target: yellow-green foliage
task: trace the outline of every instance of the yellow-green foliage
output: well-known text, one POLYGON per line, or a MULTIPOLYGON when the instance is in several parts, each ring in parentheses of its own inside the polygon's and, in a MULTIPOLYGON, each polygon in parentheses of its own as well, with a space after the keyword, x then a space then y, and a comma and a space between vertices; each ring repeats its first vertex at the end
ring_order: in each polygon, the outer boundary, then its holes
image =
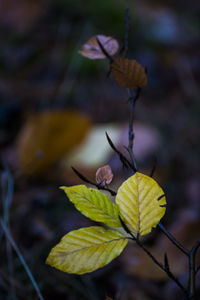
POLYGON ((159 186, 152 178, 138 172, 133 176, 132 176, 122 184, 118 191, 116 198, 116 202, 119 208, 120 213, 124 222, 131 232, 136 235, 145 235, 151 232, 152 227, 156 227, 156 226, 165 213, 166 208, 161 206, 166 205, 166 199, 165 199, 163 190, 159 186), (160 199, 161 195, 163 197, 160 199))
POLYGON ((122 184, 117 193, 116 200, 117 205, 111 202, 106 195, 93 188, 88 188, 84 185, 80 185, 71 187, 62 187, 69 199, 81 213, 95 221, 101 222, 115 229, 108 229, 98 226, 94 226, 73 231, 64 236, 61 240, 59 244, 52 249, 46 261, 46 263, 62 271, 70 273, 81 274, 93 271, 104 266, 120 255, 127 243, 130 235, 124 231, 120 220, 119 215, 130 231, 136 236, 148 234, 152 228, 156 226, 165 213, 165 207, 166 201, 164 193, 157 183, 152 178, 137 172, 122 184))
POLYGON ((98 222, 102 222, 109 226, 114 227, 120 227, 121 225, 119 218, 119 214, 117 206, 109 200, 108 196, 93 188, 88 188, 83 185, 79 185, 71 187, 61 187, 65 192, 70 200, 81 213, 92 220, 98 222))
POLYGON ((93 271, 97 269, 106 265, 121 253, 127 243, 127 238, 118 232, 114 230, 109 230, 99 226, 91 226, 93 227, 84 228, 70 232, 61 239, 60 243, 53 248, 48 258, 47 259, 47 263, 56 268, 62 271, 70 273, 82 274, 93 271))

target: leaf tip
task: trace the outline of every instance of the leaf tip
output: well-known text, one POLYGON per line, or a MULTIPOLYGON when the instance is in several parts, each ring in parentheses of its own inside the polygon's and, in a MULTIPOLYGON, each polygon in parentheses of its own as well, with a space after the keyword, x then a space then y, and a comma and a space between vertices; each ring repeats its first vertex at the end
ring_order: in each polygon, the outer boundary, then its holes
POLYGON ((60 186, 59 189, 64 190, 67 188, 64 186, 60 186))

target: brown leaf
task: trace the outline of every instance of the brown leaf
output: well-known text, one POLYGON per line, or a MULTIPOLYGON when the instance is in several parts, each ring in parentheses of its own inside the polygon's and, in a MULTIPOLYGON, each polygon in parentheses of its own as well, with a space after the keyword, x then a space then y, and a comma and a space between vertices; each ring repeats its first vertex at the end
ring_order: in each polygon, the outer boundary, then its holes
POLYGON ((19 135, 17 142, 17 147, 20 165, 23 173, 29 176, 39 176, 43 175, 49 171, 50 167, 66 154, 71 149, 82 141, 91 125, 87 117, 77 112, 69 111, 46 111, 30 116, 26 122, 19 135))
POLYGON ((94 36, 83 45, 81 50, 78 52, 82 55, 88 58, 93 59, 102 59, 106 58, 105 54, 102 51, 97 41, 97 39, 99 40, 103 47, 110 56, 112 56, 118 51, 119 47, 118 41, 111 37, 106 36, 102 35, 98 35, 94 36))
POLYGON ((144 67, 141 65, 135 60, 133 60, 125 58, 116 58, 113 62, 111 66, 111 70, 114 78, 117 83, 121 86, 125 88, 130 88, 143 87, 147 85, 147 76, 144 67))
POLYGON ((108 165, 106 165, 102 167, 97 170, 96 175, 96 181, 97 183, 102 185, 103 186, 107 185, 105 184, 110 184, 113 178, 113 174, 110 166, 108 165))

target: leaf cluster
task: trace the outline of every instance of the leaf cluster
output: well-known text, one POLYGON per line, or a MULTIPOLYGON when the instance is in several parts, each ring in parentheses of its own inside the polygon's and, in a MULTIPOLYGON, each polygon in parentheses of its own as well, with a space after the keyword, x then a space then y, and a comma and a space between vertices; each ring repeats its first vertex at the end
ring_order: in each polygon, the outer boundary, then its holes
POLYGON ((103 223, 107 227, 97 226, 93 226, 86 228, 82 228, 71 232, 65 235, 61 240, 51 251, 46 261, 46 263, 62 271, 70 273, 81 274, 93 271, 104 266, 120 255, 132 235, 136 237, 148 234, 158 223, 163 216, 165 212, 166 199, 162 190, 156 182, 150 177, 138 172, 125 181, 119 188, 116 197, 116 205, 109 199, 107 195, 93 188, 88 188, 84 185, 80 185, 69 187, 62 187, 68 198, 82 214, 94 221, 103 223))

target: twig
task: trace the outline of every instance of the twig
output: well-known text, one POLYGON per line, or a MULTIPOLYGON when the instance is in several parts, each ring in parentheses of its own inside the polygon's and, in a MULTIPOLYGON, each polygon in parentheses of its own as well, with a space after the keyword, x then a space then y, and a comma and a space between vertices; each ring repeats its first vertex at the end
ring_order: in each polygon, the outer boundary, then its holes
POLYGON ((131 164, 129 160, 117 149, 108 135, 106 131, 106 137, 108 141, 108 142, 111 147, 118 155, 120 159, 120 160, 125 168, 129 168, 133 170, 134 172, 138 171, 135 169, 135 166, 131 164))
POLYGON ((78 177, 87 183, 92 185, 96 187, 98 188, 96 189, 108 191, 112 196, 116 196, 117 193, 114 191, 108 188, 103 186, 100 184, 95 183, 91 181, 88 179, 77 170, 73 167, 72 168, 72 169, 78 177))
POLYGON ((199 265, 196 270, 196 275, 198 273, 200 269, 200 265, 199 265))
POLYGON ((110 63, 110 65, 113 61, 113 59, 105 49, 101 42, 100 41, 98 37, 96 39, 99 46, 105 56, 109 59, 110 63))
MULTIPOLYGON (((1 179, 2 196, 3 210, 3 219, 7 227, 9 228, 9 214, 12 201, 14 185, 14 181, 11 173, 9 169, 5 163, 4 162, 5 168, 6 169, 2 172, 1 179)), ((16 293, 14 283, 14 274, 13 257, 12 248, 7 238, 6 241, 6 248, 8 264, 8 271, 10 279, 10 294, 12 299, 15 300, 16 298, 16 293)))
POLYGON ((124 45, 125 45, 124 48, 124 54, 125 58, 127 56, 128 48, 129 40, 130 24, 130 14, 128 6, 126 6, 125 24, 126 28, 125 34, 124 45))
POLYGON ((42 296, 38 286, 31 272, 22 255, 20 251, 12 237, 10 232, 5 223, 1 218, 0 220, 0 224, 6 236, 6 237, 15 251, 19 258, 23 266, 26 271, 26 272, 32 283, 38 296, 40 300, 44 300, 43 296, 42 296))
POLYGON ((164 227, 159 221, 158 226, 160 229, 168 238, 176 247, 186 255, 189 256, 190 251, 183 247, 175 238, 175 237, 171 235, 165 227, 164 227))
POLYGON ((140 239, 136 239, 136 242, 144 251, 153 261, 153 262, 165 272, 169 278, 173 280, 181 289, 185 294, 188 298, 188 292, 178 279, 178 277, 177 279, 171 271, 170 272, 169 265, 167 267, 161 263, 153 256, 149 250, 145 248, 145 246, 138 240, 140 239))
POLYGON ((200 240, 198 240, 192 248, 190 252, 189 253, 189 276, 188 285, 189 295, 189 299, 195 299, 195 274, 196 276, 195 267, 195 258, 197 251, 200 246, 200 240))
POLYGON ((136 90, 136 94, 135 92, 134 96, 131 90, 132 89, 127 89, 129 95, 130 105, 130 109, 129 126, 129 138, 128 151, 131 159, 132 165, 133 165, 135 170, 137 171, 137 168, 136 163, 134 158, 133 149, 133 143, 134 137, 133 128, 134 114, 134 110, 135 104, 140 95, 141 91, 141 88, 137 88, 136 90))
POLYGON ((131 235, 131 239, 136 242, 139 247, 142 248, 145 253, 151 258, 154 263, 166 273, 168 277, 174 281, 181 289, 185 294, 188 298, 188 292, 178 279, 174 275, 171 271, 169 265, 166 253, 165 255, 165 259, 164 260, 165 264, 164 265, 157 260, 152 254, 142 243, 139 239, 139 234, 137 238, 136 238, 128 228, 121 218, 120 216, 119 218, 121 222, 122 226, 127 233, 131 235))

